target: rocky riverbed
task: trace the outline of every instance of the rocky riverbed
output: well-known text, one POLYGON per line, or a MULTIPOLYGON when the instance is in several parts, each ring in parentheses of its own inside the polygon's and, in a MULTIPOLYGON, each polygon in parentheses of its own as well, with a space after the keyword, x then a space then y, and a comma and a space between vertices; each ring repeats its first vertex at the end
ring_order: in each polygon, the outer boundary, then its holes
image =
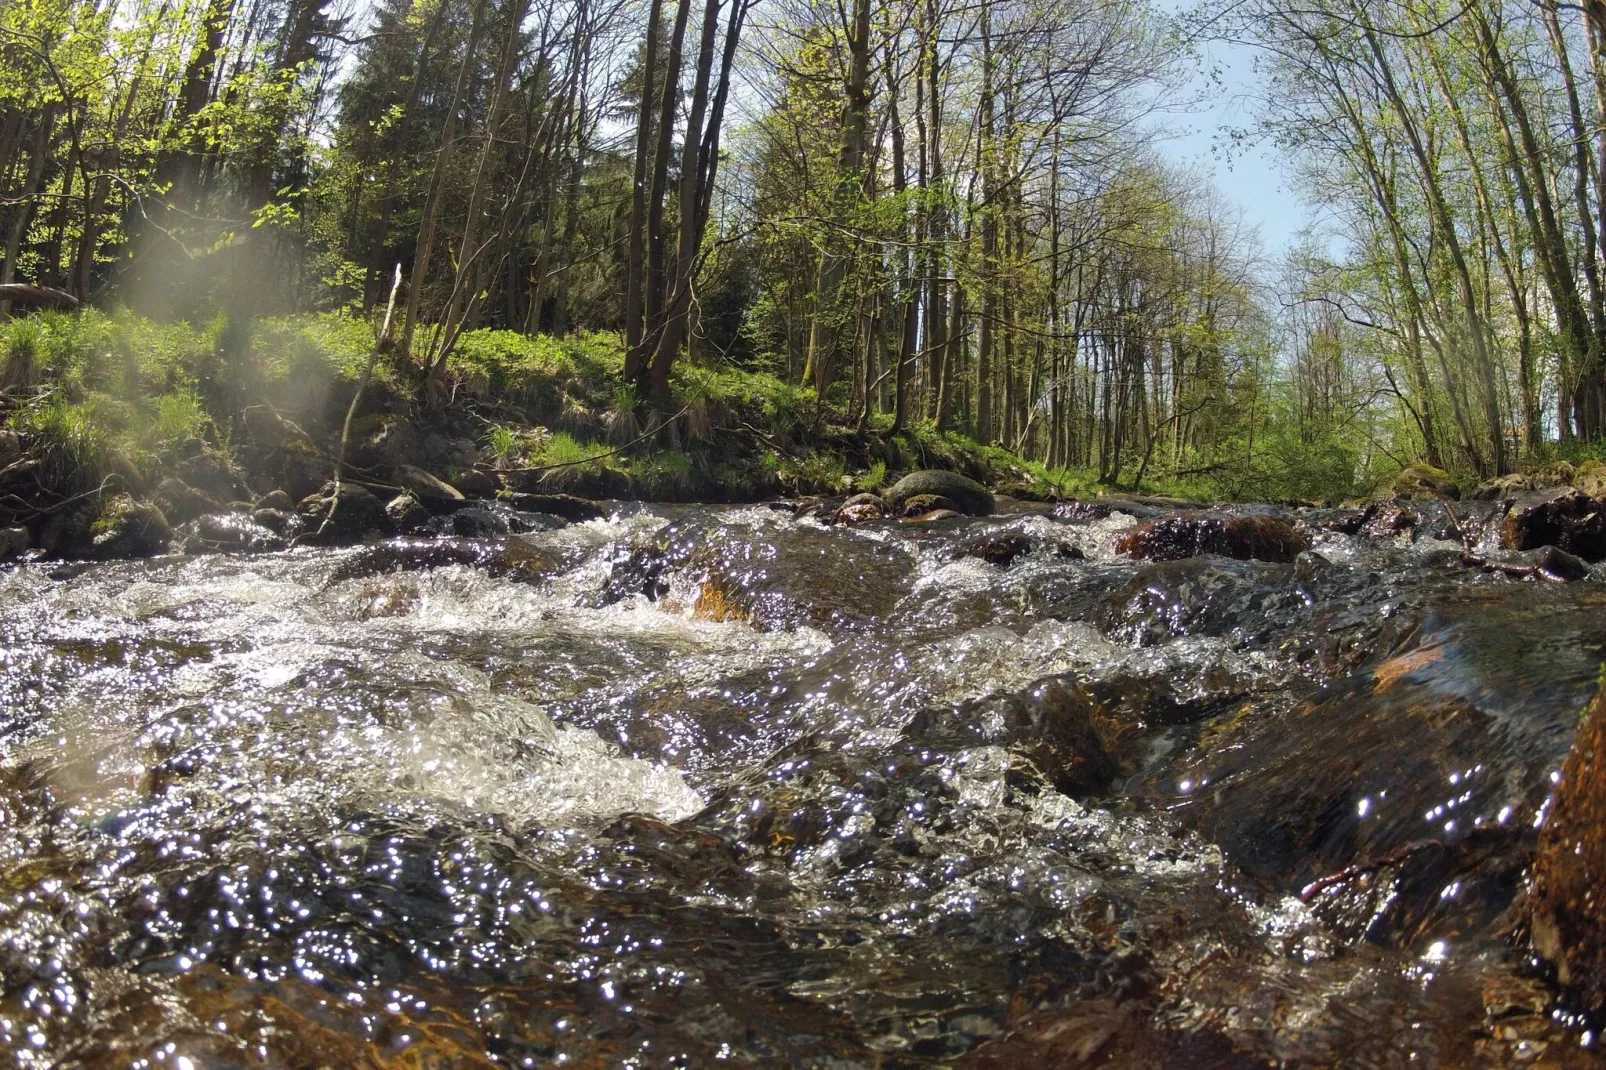
POLYGON ((15 1066, 926 1066, 1597 1066, 1588 994, 1535 955, 1529 877, 1542 826, 1606 650, 1606 601, 1582 490, 1514 488, 1487 502, 1389 501, 1354 509, 1183 509, 1148 501, 1039 504, 933 483, 868 498, 729 507, 591 503, 559 496, 483 498, 425 472, 330 503, 333 488, 174 519, 131 560, 89 544, 88 561, 23 560, 0 577, 0 1048, 15 1066), (1572 535, 1524 547, 1522 509, 1572 535))

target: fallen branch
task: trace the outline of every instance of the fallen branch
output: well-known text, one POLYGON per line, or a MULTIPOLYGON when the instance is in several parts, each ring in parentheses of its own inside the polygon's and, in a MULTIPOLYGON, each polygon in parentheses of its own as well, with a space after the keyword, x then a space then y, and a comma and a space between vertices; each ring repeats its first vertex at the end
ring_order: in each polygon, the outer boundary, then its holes
POLYGON ((1444 848, 1446 844, 1436 839, 1426 839, 1409 844, 1390 854, 1348 867, 1341 871, 1318 879, 1303 887, 1298 897, 1302 903, 1308 903, 1317 895, 1333 887, 1347 882, 1357 877, 1367 875, 1390 866, 1397 865, 1420 851, 1435 848, 1444 848))
POLYGON ((32 305, 43 308, 63 310, 71 310, 79 307, 79 300, 71 293, 55 288, 23 283, 0 283, 0 302, 6 302, 32 305))
POLYGON ((334 468, 333 494, 317 533, 320 537, 334 516, 338 508, 342 487, 342 477, 349 440, 349 434, 354 415, 365 390, 371 380, 379 355, 389 347, 390 327, 397 296, 402 279, 401 266, 399 262, 395 267, 393 283, 383 323, 356 391, 353 396, 344 419, 339 450, 334 468))

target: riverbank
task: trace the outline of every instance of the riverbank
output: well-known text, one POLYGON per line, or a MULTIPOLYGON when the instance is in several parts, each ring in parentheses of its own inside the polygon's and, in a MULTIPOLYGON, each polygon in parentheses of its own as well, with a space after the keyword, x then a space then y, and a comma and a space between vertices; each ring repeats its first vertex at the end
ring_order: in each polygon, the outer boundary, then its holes
MULTIPOLYGON (((253 514, 276 536, 288 531, 272 514, 316 513, 315 499, 335 475, 348 410, 353 415, 344 448, 343 479, 383 504, 401 493, 501 502, 522 494, 675 502, 735 502, 880 490, 911 469, 956 471, 1009 495, 1031 499, 1097 495, 1097 473, 1045 467, 919 420, 893 436, 885 416, 865 422, 766 372, 682 364, 675 382, 675 412, 664 415, 641 404, 621 381, 623 354, 617 335, 585 334, 562 340, 486 329, 464 335, 448 364, 446 397, 423 399, 410 366, 381 357, 353 409, 374 346, 371 324, 339 314, 259 320, 247 330, 220 316, 207 324, 157 323, 129 313, 92 311, 31 316, 0 325, 0 368, 4 429, 0 436, 0 519, 7 554, 30 548, 61 556, 88 556, 97 545, 130 554, 203 515, 253 514)), ((1207 499, 1209 487, 1151 481, 1125 490, 1207 499)))

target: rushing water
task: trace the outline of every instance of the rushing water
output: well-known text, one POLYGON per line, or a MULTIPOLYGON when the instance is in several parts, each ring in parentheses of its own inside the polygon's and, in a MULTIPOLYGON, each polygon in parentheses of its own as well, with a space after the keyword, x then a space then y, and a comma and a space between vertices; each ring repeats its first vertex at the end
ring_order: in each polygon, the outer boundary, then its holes
POLYGON ((1143 565, 1111 551, 1130 514, 1075 520, 1042 515, 836 529, 774 508, 621 508, 612 518, 486 544, 446 540, 267 555, 14 568, 0 578, 0 1048, 16 1066, 923 1066, 1596 1065, 1592 1034, 1557 1010, 1523 952, 1517 902, 1535 825, 1606 645, 1606 585, 1531 583, 1469 569, 1428 529, 1349 535, 1309 513, 1316 552, 1288 565, 1209 558, 1143 565))

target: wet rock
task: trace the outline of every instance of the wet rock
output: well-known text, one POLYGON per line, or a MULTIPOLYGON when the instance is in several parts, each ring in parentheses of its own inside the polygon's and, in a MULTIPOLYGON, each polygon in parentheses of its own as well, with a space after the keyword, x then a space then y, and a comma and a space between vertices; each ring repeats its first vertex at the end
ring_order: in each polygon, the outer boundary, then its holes
POLYGON ((1108 502, 1077 500, 1059 503, 1053 507, 1052 514, 1055 518, 1068 521, 1091 521, 1107 519, 1115 508, 1108 502))
POLYGON ((509 518, 498 511, 480 506, 469 506, 458 510, 442 519, 448 527, 448 532, 459 537, 476 538, 497 538, 510 534, 511 526, 509 518))
POLYGON ((536 581, 558 564, 558 558, 546 550, 515 535, 504 543, 454 538, 398 538, 363 547, 353 556, 341 562, 332 572, 328 582, 333 583, 388 574, 457 566, 472 568, 489 576, 536 581))
POLYGON ((1502 545, 1511 550, 1525 550, 1551 545, 1592 562, 1606 558, 1606 503, 1590 497, 1573 487, 1560 490, 1536 492, 1513 503, 1501 524, 1500 531, 1502 545))
POLYGON ((1034 533, 1011 528, 1005 528, 986 532, 959 544, 950 555, 956 557, 973 557, 1001 567, 1009 567, 1021 558, 1039 549, 1066 559, 1081 559, 1085 556, 1080 547, 1034 533))
POLYGON ((940 495, 929 494, 913 495, 902 504, 901 515, 906 518, 919 517, 939 510, 957 514, 961 512, 954 502, 940 495))
POLYGON ((433 513, 449 513, 462 506, 466 500, 464 493, 428 472, 409 465, 401 465, 394 470, 393 479, 420 504, 433 513))
POLYGON ((288 493, 281 489, 274 489, 256 501, 255 505, 259 509, 289 511, 294 508, 295 502, 288 493))
POLYGON ((237 513, 203 515, 182 526, 176 534, 176 543, 186 553, 210 552, 221 553, 258 553, 284 550, 290 543, 277 532, 246 515, 237 513))
POLYGON ((1445 471, 1423 464, 1407 466, 1398 475, 1391 487, 1394 497, 1411 500, 1459 499, 1459 489, 1451 476, 1445 471))
POLYGON ((1555 969, 1556 979, 1579 1009, 1596 1018, 1606 1012, 1606 860, 1606 691, 1600 692, 1587 708, 1575 742, 1562 767, 1560 783, 1550 803, 1532 872, 1529 921, 1534 948, 1555 969))
POLYGON ((406 533, 418 531, 424 528, 430 522, 431 514, 411 492, 403 492, 385 505, 385 512, 397 530, 406 533))
POLYGON ((452 481, 452 485, 463 497, 473 499, 490 499, 495 497, 499 487, 498 481, 488 473, 473 469, 467 469, 457 474, 452 481))
POLYGON ((1592 570, 1587 562, 1576 556, 1553 546, 1545 546, 1539 553, 1533 565, 1541 577, 1554 582, 1576 582, 1587 578, 1592 574, 1592 570))
POLYGON ((876 495, 869 493, 860 493, 849 497, 836 512, 834 519, 837 524, 850 525, 879 520, 883 517, 881 499, 876 495))
POLYGON ((925 710, 910 723, 909 732, 917 738, 1007 745, 1030 760, 1057 789, 1072 798, 1085 798, 1105 791, 1120 769, 1106 749, 1094 722, 1098 702, 1070 678, 1046 678, 1017 694, 991 697, 964 704, 952 710, 925 710))
POLYGON ((276 534, 289 538, 299 534, 303 526, 301 517, 297 513, 271 508, 256 508, 249 514, 253 522, 276 534))
POLYGON ((1098 619, 1104 633, 1120 641, 1142 646, 1154 646, 1176 638, 1193 635, 1223 635, 1240 628, 1249 636, 1271 626, 1263 611, 1274 597, 1266 588, 1271 573, 1287 577, 1287 570, 1273 565, 1214 557, 1194 557, 1156 563, 1134 571, 1128 580, 1106 598, 1098 619))
POLYGON ((965 514, 946 508, 940 508, 912 516, 904 517, 904 523, 931 523, 953 519, 963 519, 965 514))
POLYGON ((336 497, 333 483, 326 484, 320 492, 305 499, 298 505, 298 511, 305 520, 308 539, 315 542, 336 543, 359 541, 373 534, 388 534, 393 528, 383 504, 371 491, 361 485, 343 481, 336 497))
POLYGON ((887 501, 899 512, 909 499, 922 495, 934 495, 947 498, 957 510, 972 515, 983 516, 992 514, 995 507, 993 496, 985 487, 973 480, 953 472, 938 470, 924 470, 909 473, 886 492, 887 501))
POLYGON ((1331 567, 1331 561, 1319 552, 1307 550, 1297 555, 1294 561, 1296 579, 1302 582, 1309 582, 1313 580, 1325 570, 1331 567))
POLYGON ((15 559, 28 551, 31 547, 30 533, 26 527, 16 526, 0 529, 0 560, 15 559))
POLYGON ((161 510, 155 503, 120 494, 104 507, 92 527, 92 545, 91 556, 99 560, 147 557, 166 551, 172 536, 172 530, 161 510))
POLYGON ((583 522, 604 519, 609 515, 606 509, 594 502, 574 495, 557 493, 512 493, 505 499, 513 508, 522 512, 541 513, 560 517, 571 522, 583 522))
POLYGON ((1387 538, 1412 531, 1420 518, 1416 510, 1407 504, 1390 500, 1370 503, 1355 509, 1342 509, 1322 519, 1320 525, 1323 529, 1351 535, 1364 535, 1376 538, 1387 538))
POLYGON ((180 479, 169 477, 162 480, 155 491, 154 500, 159 504, 170 523, 182 525, 201 515, 218 511, 218 503, 208 495, 192 487, 180 479))
POLYGON ((1576 711, 1595 689, 1600 645, 1606 641, 1606 593, 1591 586, 1509 584, 1466 588, 1430 615, 1399 626, 1405 642, 1369 666, 1286 708, 1261 702, 1207 721, 1194 754, 1150 782, 1166 808, 1218 845, 1245 873, 1287 893, 1301 893, 1330 923, 1350 937, 1408 945, 1489 932, 1520 890, 1537 834, 1533 822, 1550 790, 1549 773, 1565 756, 1576 729, 1576 711))
POLYGON ((1210 513, 1176 514, 1146 523, 1120 537, 1116 542, 1115 551, 1139 559, 1159 561, 1177 560, 1206 554, 1286 563, 1309 548, 1309 541, 1288 522, 1269 516, 1210 513))

